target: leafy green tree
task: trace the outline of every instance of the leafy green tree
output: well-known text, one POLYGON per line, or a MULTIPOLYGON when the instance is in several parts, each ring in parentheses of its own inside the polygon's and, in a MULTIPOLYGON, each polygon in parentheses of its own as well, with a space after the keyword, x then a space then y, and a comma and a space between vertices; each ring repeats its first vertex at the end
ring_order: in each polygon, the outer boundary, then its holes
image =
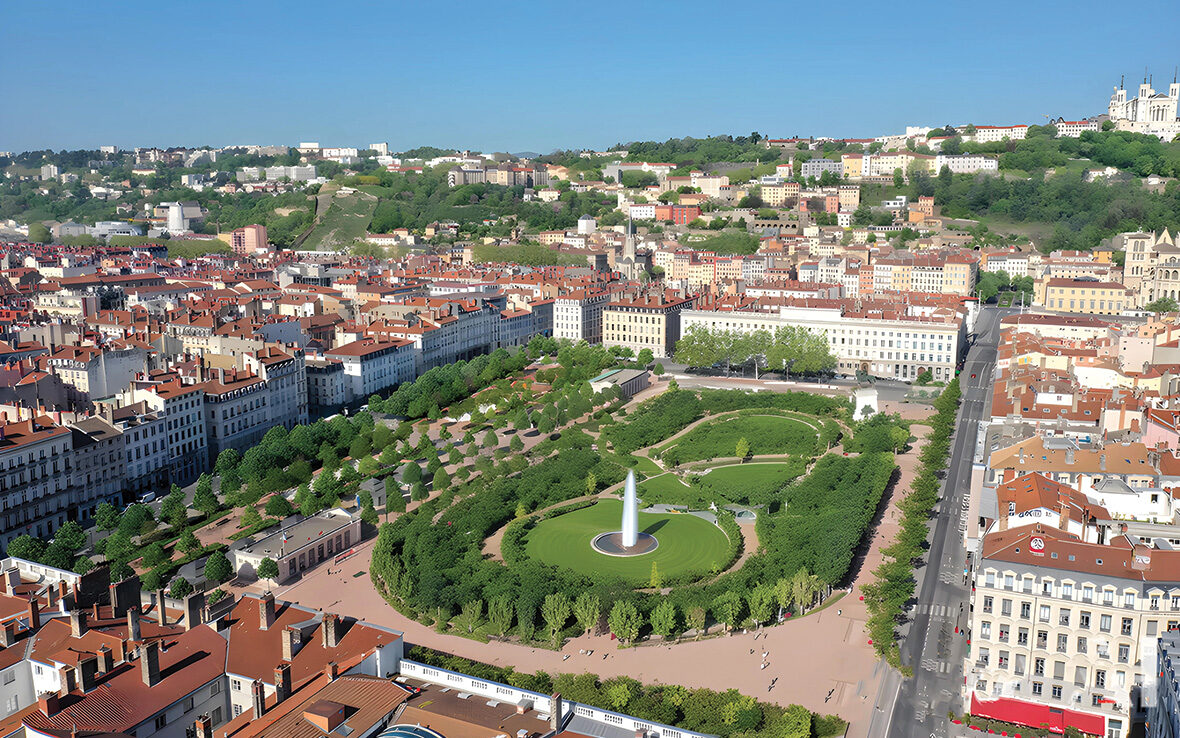
POLYGON ((183 599, 193 592, 194 587, 185 577, 178 577, 171 582, 169 590, 169 595, 175 599, 183 599))
POLYGON ((204 570, 205 579, 220 584, 230 580, 234 575, 233 567, 225 554, 220 551, 216 551, 208 557, 204 570))
POLYGON ((393 476, 385 478, 386 508, 387 512, 404 512, 406 509, 406 502, 400 487, 393 476))
POLYGON ((267 580, 273 583, 279 577, 279 569, 277 563, 272 559, 267 557, 260 560, 256 573, 259 579, 267 580))
POLYGON ((91 558, 84 556, 80 556, 74 563, 72 570, 73 571, 78 574, 86 574, 94 568, 95 564, 91 558))
POLYGON ((74 521, 68 521, 63 524, 55 531, 53 542, 67 552, 72 554, 77 552, 86 544, 87 536, 80 524, 74 521))
POLYGON ((294 508, 291 503, 281 494, 276 493, 271 495, 267 500, 265 507, 265 511, 268 516, 280 519, 280 520, 289 516, 294 513, 294 508))
POLYGON ((412 485, 422 480, 422 469, 418 463, 411 461, 406 464, 403 468, 402 479, 405 483, 412 485))
POLYGON ((23 533, 10 541, 5 549, 8 556, 35 562, 39 562, 49 545, 43 540, 23 533))
POLYGON ((745 437, 742 437, 738 439, 735 450, 737 458, 744 460, 748 458, 750 454, 750 447, 749 443, 745 437))
POLYGON ((254 506, 249 506, 243 510, 239 523, 239 528, 247 529, 251 529, 255 526, 259 525, 262 521, 262 516, 254 506))
POLYGON ((419 501, 424 500, 429 496, 425 485, 420 480, 412 485, 410 493, 410 497, 411 501, 419 501))
POLYGON ((501 637, 505 636, 511 627, 514 611, 512 600, 509 596, 504 595, 493 598, 488 604, 488 622, 493 632, 501 637))
POLYGON ((162 517, 167 520, 174 527, 179 527, 184 525, 187 520, 187 507, 183 490, 178 486, 174 484, 170 492, 164 499, 161 504, 160 512, 162 517))
POLYGON ((747 604, 751 619, 756 623, 760 625, 769 621, 773 615, 773 609, 775 593, 771 587, 760 584, 750 589, 747 593, 747 604))
POLYGON ((1175 299, 1168 297, 1164 297, 1147 304, 1144 309, 1150 312, 1157 313, 1168 313, 1180 311, 1180 306, 1175 299))
MULTIPOLYGON (((300 486, 297 490, 295 495, 294 502, 295 506, 303 516, 308 517, 314 515, 322 509, 322 505, 319 499, 311 490, 309 486, 305 484, 300 486)), ((326 472, 320 472, 322 476, 326 472)))
POLYGON ((630 645, 638 636, 642 625, 642 619, 635 605, 628 601, 620 600, 616 601, 608 615, 608 625, 613 633, 626 645, 630 645))
POLYGON ((179 537, 176 545, 179 549, 187 554, 191 554, 201 549, 201 544, 199 540, 191 529, 187 529, 179 537))
POLYGON ((142 557, 142 561, 145 566, 154 567, 169 559, 162 542, 157 541, 151 544, 144 549, 142 557))
POLYGON ((542 617, 549 629, 551 639, 556 646, 558 635, 570 617, 571 611, 571 604, 567 595, 559 592, 548 595, 544 599, 541 609, 542 617))
POLYGON ((659 590, 662 585, 662 579, 658 567, 658 562, 653 559, 649 579, 649 587, 655 590, 659 590))
POLYGON ((193 507, 209 517, 215 515, 220 508, 220 503, 212 488, 212 479, 207 473, 202 475, 198 480, 193 499, 193 507))
POLYGON ((496 433, 492 430, 489 429, 484 436, 482 443, 483 447, 489 449, 494 448, 498 446, 499 440, 496 433))
POLYGON ((443 491, 449 489, 451 485, 451 478, 441 466, 435 472, 432 479, 432 489, 439 491, 443 491))
POLYGON ((523 442, 519 435, 513 435, 509 443, 510 450, 515 453, 520 453, 524 448, 523 442))
POLYGON ((463 604, 460 610, 459 621, 459 627, 468 633, 473 633, 479 626, 482 620, 483 609, 484 605, 483 601, 476 599, 463 604))
POLYGON ((96 508, 94 517, 99 530, 104 531, 109 531, 114 530, 119 526, 120 514, 117 508, 107 502, 102 502, 96 508))
POLYGON ((669 599, 661 598, 650 614, 650 619, 652 630, 666 640, 670 638, 676 631, 678 624, 677 610, 675 604, 669 599))
POLYGON ((40 244, 50 243, 52 240, 52 234, 49 229, 43 223, 30 223, 28 229, 28 238, 30 242, 40 244))
POLYGON ((743 605, 742 597, 736 592, 732 590, 728 590, 713 600, 712 607, 714 618, 725 625, 727 632, 736 626, 741 617, 743 605))
POLYGON ((534 637, 536 629, 535 610, 531 604, 522 601, 517 603, 516 607, 517 623, 517 631, 522 643, 528 643, 532 641, 534 637))
POLYGON ((573 614, 584 634, 588 634, 596 627, 601 616, 601 602, 598 596, 589 592, 581 592, 573 603, 573 614))

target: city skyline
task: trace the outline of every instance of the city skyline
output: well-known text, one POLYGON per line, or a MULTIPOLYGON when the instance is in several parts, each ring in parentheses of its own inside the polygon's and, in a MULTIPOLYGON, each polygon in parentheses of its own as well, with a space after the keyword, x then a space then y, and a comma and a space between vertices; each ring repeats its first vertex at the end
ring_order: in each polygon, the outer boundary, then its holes
POLYGON ((305 140, 352 146, 387 140, 394 151, 425 145, 504 151, 602 148, 617 142, 724 134, 863 136, 902 131, 906 125, 1041 123, 1049 116, 1074 119, 1102 113, 1111 89, 1123 77, 1135 88, 1145 67, 1160 86, 1172 78, 1177 61, 1168 32, 1180 12, 1171 2, 1149 2, 1135 19, 1092 21, 1100 5, 1087 2, 1065 17, 1048 7, 1011 3, 997 5, 985 16, 950 6, 898 13, 864 3, 793 18, 768 3, 720 17, 702 4, 679 5, 673 18, 666 8, 603 4, 571 21, 563 10, 544 7, 472 8, 460 14, 422 5, 390 12, 376 4, 340 6, 336 21, 316 21, 311 6, 299 3, 235 5, 213 3, 202 18, 163 13, 143 3, 127 3, 117 10, 82 7, 52 17, 43 6, 10 7, 0 38, 5 67, 22 71, 0 79, 0 94, 12 102, 0 116, 0 149, 17 151, 41 149, 294 143, 305 140), (757 36, 764 18, 780 18, 782 33, 757 36), (1056 23, 1057 33, 1045 35, 1046 23, 1056 23), (51 36, 28 32, 50 26, 51 36))

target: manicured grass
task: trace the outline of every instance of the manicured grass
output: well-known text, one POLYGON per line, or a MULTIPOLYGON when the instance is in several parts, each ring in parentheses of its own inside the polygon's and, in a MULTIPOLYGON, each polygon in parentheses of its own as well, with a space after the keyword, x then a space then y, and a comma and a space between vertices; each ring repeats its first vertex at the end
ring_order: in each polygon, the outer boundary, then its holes
POLYGON ((377 199, 368 195, 357 194, 343 197, 333 197, 331 205, 323 219, 315 228, 301 247, 305 250, 326 250, 351 244, 353 241, 363 239, 377 204, 377 199))
POLYGON ((654 560, 663 579, 695 574, 707 574, 715 567, 725 566, 728 549, 728 538, 720 529, 706 521, 688 514, 657 514, 639 513, 639 530, 655 535, 660 546, 651 553, 627 558, 613 557, 598 553, 591 546, 592 540, 600 533, 620 530, 622 502, 614 500, 603 500, 592 506, 542 521, 526 537, 526 551, 529 556, 546 563, 570 568, 589 575, 615 577, 640 584, 647 584, 654 560))
POLYGON ((717 468, 702 477, 700 485, 703 491, 716 493, 725 499, 752 504, 763 504, 777 497, 781 489, 791 481, 805 472, 805 465, 802 461, 786 463, 753 463, 742 465, 730 465, 717 468))
POLYGON ((643 456, 635 456, 636 463, 634 469, 640 474, 647 476, 655 476, 663 473, 663 469, 658 464, 647 457, 643 456))
POLYGON ((784 454, 815 455, 818 433, 816 429, 799 420, 777 416, 739 415, 734 417, 702 424, 674 442, 675 453, 680 463, 712 458, 735 456, 737 443, 740 438, 746 438, 752 455, 784 454))

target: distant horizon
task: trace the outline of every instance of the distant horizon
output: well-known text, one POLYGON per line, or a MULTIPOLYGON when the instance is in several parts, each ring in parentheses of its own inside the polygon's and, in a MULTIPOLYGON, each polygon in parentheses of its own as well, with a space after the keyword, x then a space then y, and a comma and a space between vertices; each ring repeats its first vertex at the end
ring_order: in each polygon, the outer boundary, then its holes
POLYGON ((616 142, 721 135, 866 137, 901 133, 908 126, 1040 124, 1048 117, 1075 119, 1101 114, 1121 76, 1134 91, 1145 67, 1164 91, 1180 59, 1176 44, 1180 5, 1173 0, 1146 0, 1129 13, 1111 19, 1108 4, 1085 0, 1064 11, 1053 5, 1002 0, 981 13, 973 7, 929 5, 898 10, 863 1, 800 13, 760 0, 727 14, 694 0, 673 6, 608 1, 572 13, 550 4, 396 6, 345 0, 321 23, 322 7, 298 0, 241 4, 215 0, 202 4, 200 16, 135 0, 117 6, 18 4, 0 12, 0 99, 0 151, 154 147, 296 144, 310 139, 331 147, 387 142, 394 151, 445 144, 481 151, 604 149, 616 142))

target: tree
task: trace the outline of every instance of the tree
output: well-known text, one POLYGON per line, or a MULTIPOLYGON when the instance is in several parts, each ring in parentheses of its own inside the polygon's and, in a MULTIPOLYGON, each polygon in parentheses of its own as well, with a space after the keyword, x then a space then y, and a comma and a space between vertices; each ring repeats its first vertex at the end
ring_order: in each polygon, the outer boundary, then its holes
POLYGON ((656 363, 653 369, 653 373, 657 376, 661 376, 665 373, 665 369, 662 363, 656 363))
POLYGON ((185 577, 178 577, 171 582, 169 590, 169 595, 175 599, 183 599, 193 592, 194 587, 185 577))
POLYGON ((142 561, 145 566, 154 567, 168 559, 164 546, 162 542, 157 541, 151 544, 144 549, 142 556, 142 561))
POLYGON ((9 556, 35 562, 39 562, 46 550, 48 545, 44 540, 23 534, 10 541, 6 548, 6 554, 9 556))
POLYGON ((273 585, 274 580, 278 578, 279 574, 279 569, 277 563, 269 557, 265 557, 259 563, 256 573, 259 579, 267 580, 273 585))
POLYGON ((750 447, 749 443, 745 437, 740 437, 737 442, 735 451, 737 458, 744 461, 750 456, 750 447))
POLYGON ((53 541, 54 545, 61 547, 64 551, 73 554, 80 550, 86 543, 87 537, 85 532, 77 522, 73 521, 67 521, 58 528, 54 535, 53 541))
MULTIPOLYGON (((322 509, 322 505, 318 497, 313 493, 308 485, 304 484, 297 489, 294 500, 294 506, 299 509, 300 514, 306 517, 310 517, 318 512, 322 509)), ((326 473, 328 472, 321 472, 321 476, 326 473)))
POLYGON ((499 442, 498 435, 492 430, 490 428, 484 436, 482 443, 483 447, 489 449, 497 447, 499 442))
POLYGON ((570 616, 571 606, 568 596, 561 592, 548 595, 544 599, 541 609, 541 615, 549 629, 551 639, 556 647, 558 635, 570 616))
POLYGON ((212 488, 212 479, 208 473, 203 473, 198 479, 193 500, 193 507, 210 517, 214 515, 221 506, 212 488))
POLYGON ((743 603, 741 596, 732 589, 721 594, 713 601, 712 606, 714 616, 717 621, 723 623, 728 631, 732 629, 740 619, 743 603))
POLYGON ((384 483, 386 498, 386 512, 404 512, 406 509, 406 502, 400 487, 397 482, 394 476, 390 476, 385 479, 384 483))
POLYGON ((30 242, 41 244, 50 243, 52 240, 52 234, 48 228, 42 223, 30 223, 28 229, 28 237, 30 242))
POLYGON ((262 516, 255 507, 252 505, 244 509, 240 519, 238 527, 245 529, 252 529, 262 522, 262 516))
POLYGON ((1147 304, 1143 309, 1155 313, 1168 313, 1180 311, 1180 306, 1175 299, 1168 297, 1164 297, 1147 304))
POLYGON ((440 467, 435 472, 432 479, 432 489, 436 491, 443 491, 449 489, 451 485, 451 480, 444 468, 440 467))
POLYGON ((427 489, 423 483, 420 481, 413 484, 410 493, 410 499, 413 501, 420 501, 426 499, 428 495, 427 489))
POLYGON ((657 561, 653 560, 650 572, 649 583, 649 587, 652 589, 659 590, 662 585, 662 580, 659 571, 657 561))
POLYGON ((693 606, 688 609, 686 615, 686 624, 688 628, 694 631, 696 638, 700 638, 705 632, 707 613, 705 608, 701 606, 693 606))
POLYGON ((162 501, 160 509, 161 517, 167 520, 174 527, 182 527, 187 521, 187 507, 183 490, 178 486, 174 484, 170 492, 162 501))
POLYGON ((208 557, 204 570, 205 578, 218 584, 224 583, 234 577, 234 573, 232 565, 224 553, 220 551, 216 551, 208 557))
POLYGON ((772 618, 775 593, 771 587, 760 584, 753 587, 747 594, 747 603, 751 618, 759 625, 768 621, 772 618))
POLYGON ((291 503, 281 494, 275 493, 268 498, 264 508, 267 515, 281 520, 293 514, 294 508, 291 503))
POLYGON ((503 595, 491 599, 488 604, 488 621, 492 631, 503 638, 511 628, 514 610, 511 597, 503 595))
POLYGON ((620 600, 615 602, 607 618, 611 632, 625 645, 630 645, 638 636, 642 623, 642 619, 635 605, 625 600, 620 600))
POLYGON ((519 435, 513 435, 509 443, 510 450, 515 453, 520 453, 524 448, 523 442, 519 435))
POLYGON ((94 517, 99 530, 104 531, 108 531, 115 530, 119 525, 120 515, 118 510, 114 506, 107 502, 102 502, 96 508, 94 517))
POLYGON ((666 640, 670 638, 672 634, 676 632, 678 622, 676 606, 671 600, 662 598, 653 609, 650 616, 652 630, 666 640))
POLYGON ((179 549, 187 554, 191 554, 201 549, 202 545, 191 529, 187 529, 179 537, 176 544, 179 549))
POLYGON ((583 632, 588 635, 596 627, 601 616, 601 602, 598 596, 588 592, 581 592, 573 604, 573 614, 583 632))
POLYGON ((421 467, 417 462, 409 461, 403 468, 402 478, 403 482, 412 485, 421 481, 423 476, 421 467))

